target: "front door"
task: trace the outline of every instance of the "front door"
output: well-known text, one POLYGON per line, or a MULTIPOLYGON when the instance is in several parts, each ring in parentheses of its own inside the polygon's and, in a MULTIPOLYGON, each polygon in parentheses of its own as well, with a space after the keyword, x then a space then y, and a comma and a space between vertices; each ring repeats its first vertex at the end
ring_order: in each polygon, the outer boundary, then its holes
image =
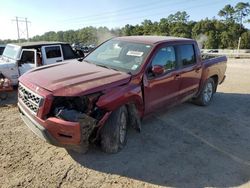
POLYGON ((145 110, 146 114, 151 112, 164 106, 169 105, 176 102, 178 95, 179 88, 180 82, 180 77, 177 64, 177 59, 175 50, 175 46, 163 46, 158 49, 154 56, 147 72, 143 79, 144 85, 145 110), (164 71, 161 75, 155 76, 151 71, 153 65, 159 65, 164 67, 164 71))
POLYGON ((35 49, 23 49, 21 53, 21 57, 18 64, 18 67, 20 75, 21 75, 30 70, 36 67, 37 67, 37 58, 36 60, 37 54, 35 49))

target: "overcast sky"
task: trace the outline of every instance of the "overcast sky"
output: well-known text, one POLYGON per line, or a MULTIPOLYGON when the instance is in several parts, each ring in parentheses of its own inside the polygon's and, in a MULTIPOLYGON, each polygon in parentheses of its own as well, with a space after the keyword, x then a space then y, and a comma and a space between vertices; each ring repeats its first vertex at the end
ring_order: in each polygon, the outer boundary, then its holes
MULTIPOLYGON (((48 31, 57 31, 62 30, 77 29, 88 26, 106 26, 110 28, 122 27, 127 24, 139 24, 145 19, 149 19, 153 21, 159 21, 160 19, 178 11, 185 11, 190 15, 190 19, 197 21, 206 17, 210 18, 217 17, 218 19, 217 12, 227 4, 235 5, 239 0, 176 0, 124 0, 89 0, 85 1, 79 0, 70 0, 72 1, 61 0, 2 0, 0 7, 0 39, 17 39, 17 35, 16 22, 12 21, 16 16, 28 19, 31 23, 28 24, 30 36, 40 35, 48 31)), ((25 22, 19 23, 21 31, 21 38, 25 38, 25 22)), ((250 28, 249 23, 245 27, 250 28)), ((242 2, 247 2, 246 0, 242 2)))

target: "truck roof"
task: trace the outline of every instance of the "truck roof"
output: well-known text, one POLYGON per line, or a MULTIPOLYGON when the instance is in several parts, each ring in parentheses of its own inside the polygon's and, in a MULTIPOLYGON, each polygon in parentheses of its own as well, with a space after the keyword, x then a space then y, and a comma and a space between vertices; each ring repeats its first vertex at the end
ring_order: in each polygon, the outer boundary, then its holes
POLYGON ((44 41, 41 41, 37 42, 31 42, 17 43, 12 44, 15 45, 23 47, 27 47, 40 46, 50 45, 63 44, 69 44, 64 42, 59 42, 53 41, 55 42, 44 41))
POLYGON ((194 41, 193 39, 183 38, 176 37, 170 36, 126 36, 122 37, 118 37, 116 38, 122 40, 127 41, 143 43, 151 44, 155 44, 163 42, 174 41, 194 41))

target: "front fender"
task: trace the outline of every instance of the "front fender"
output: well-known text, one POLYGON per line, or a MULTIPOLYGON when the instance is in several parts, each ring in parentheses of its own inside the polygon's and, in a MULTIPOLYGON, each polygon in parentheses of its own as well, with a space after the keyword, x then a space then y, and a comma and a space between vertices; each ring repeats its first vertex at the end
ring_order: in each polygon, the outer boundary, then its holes
POLYGON ((129 84, 125 85, 119 86, 109 90, 102 95, 98 100, 96 104, 99 108, 104 109, 108 111, 112 111, 123 105, 132 104, 130 103, 135 104, 136 107, 139 115, 141 118, 143 115, 144 109, 144 105, 141 87, 141 85, 133 84, 129 84))

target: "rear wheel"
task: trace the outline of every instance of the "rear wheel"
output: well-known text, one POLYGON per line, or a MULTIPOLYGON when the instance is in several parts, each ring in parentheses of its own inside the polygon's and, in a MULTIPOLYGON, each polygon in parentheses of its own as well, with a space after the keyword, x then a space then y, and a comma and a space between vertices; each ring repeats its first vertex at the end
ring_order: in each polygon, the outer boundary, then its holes
POLYGON ((205 83, 203 88, 201 92, 198 97, 194 100, 195 103, 202 106, 206 106, 210 104, 212 99, 215 92, 215 83, 213 79, 211 78, 209 78, 205 83))
POLYGON ((124 105, 116 110, 112 112, 112 113, 104 126, 101 131, 101 146, 103 151, 109 153, 115 153, 122 149, 125 146, 127 138, 127 134, 128 114, 127 109, 124 105))

